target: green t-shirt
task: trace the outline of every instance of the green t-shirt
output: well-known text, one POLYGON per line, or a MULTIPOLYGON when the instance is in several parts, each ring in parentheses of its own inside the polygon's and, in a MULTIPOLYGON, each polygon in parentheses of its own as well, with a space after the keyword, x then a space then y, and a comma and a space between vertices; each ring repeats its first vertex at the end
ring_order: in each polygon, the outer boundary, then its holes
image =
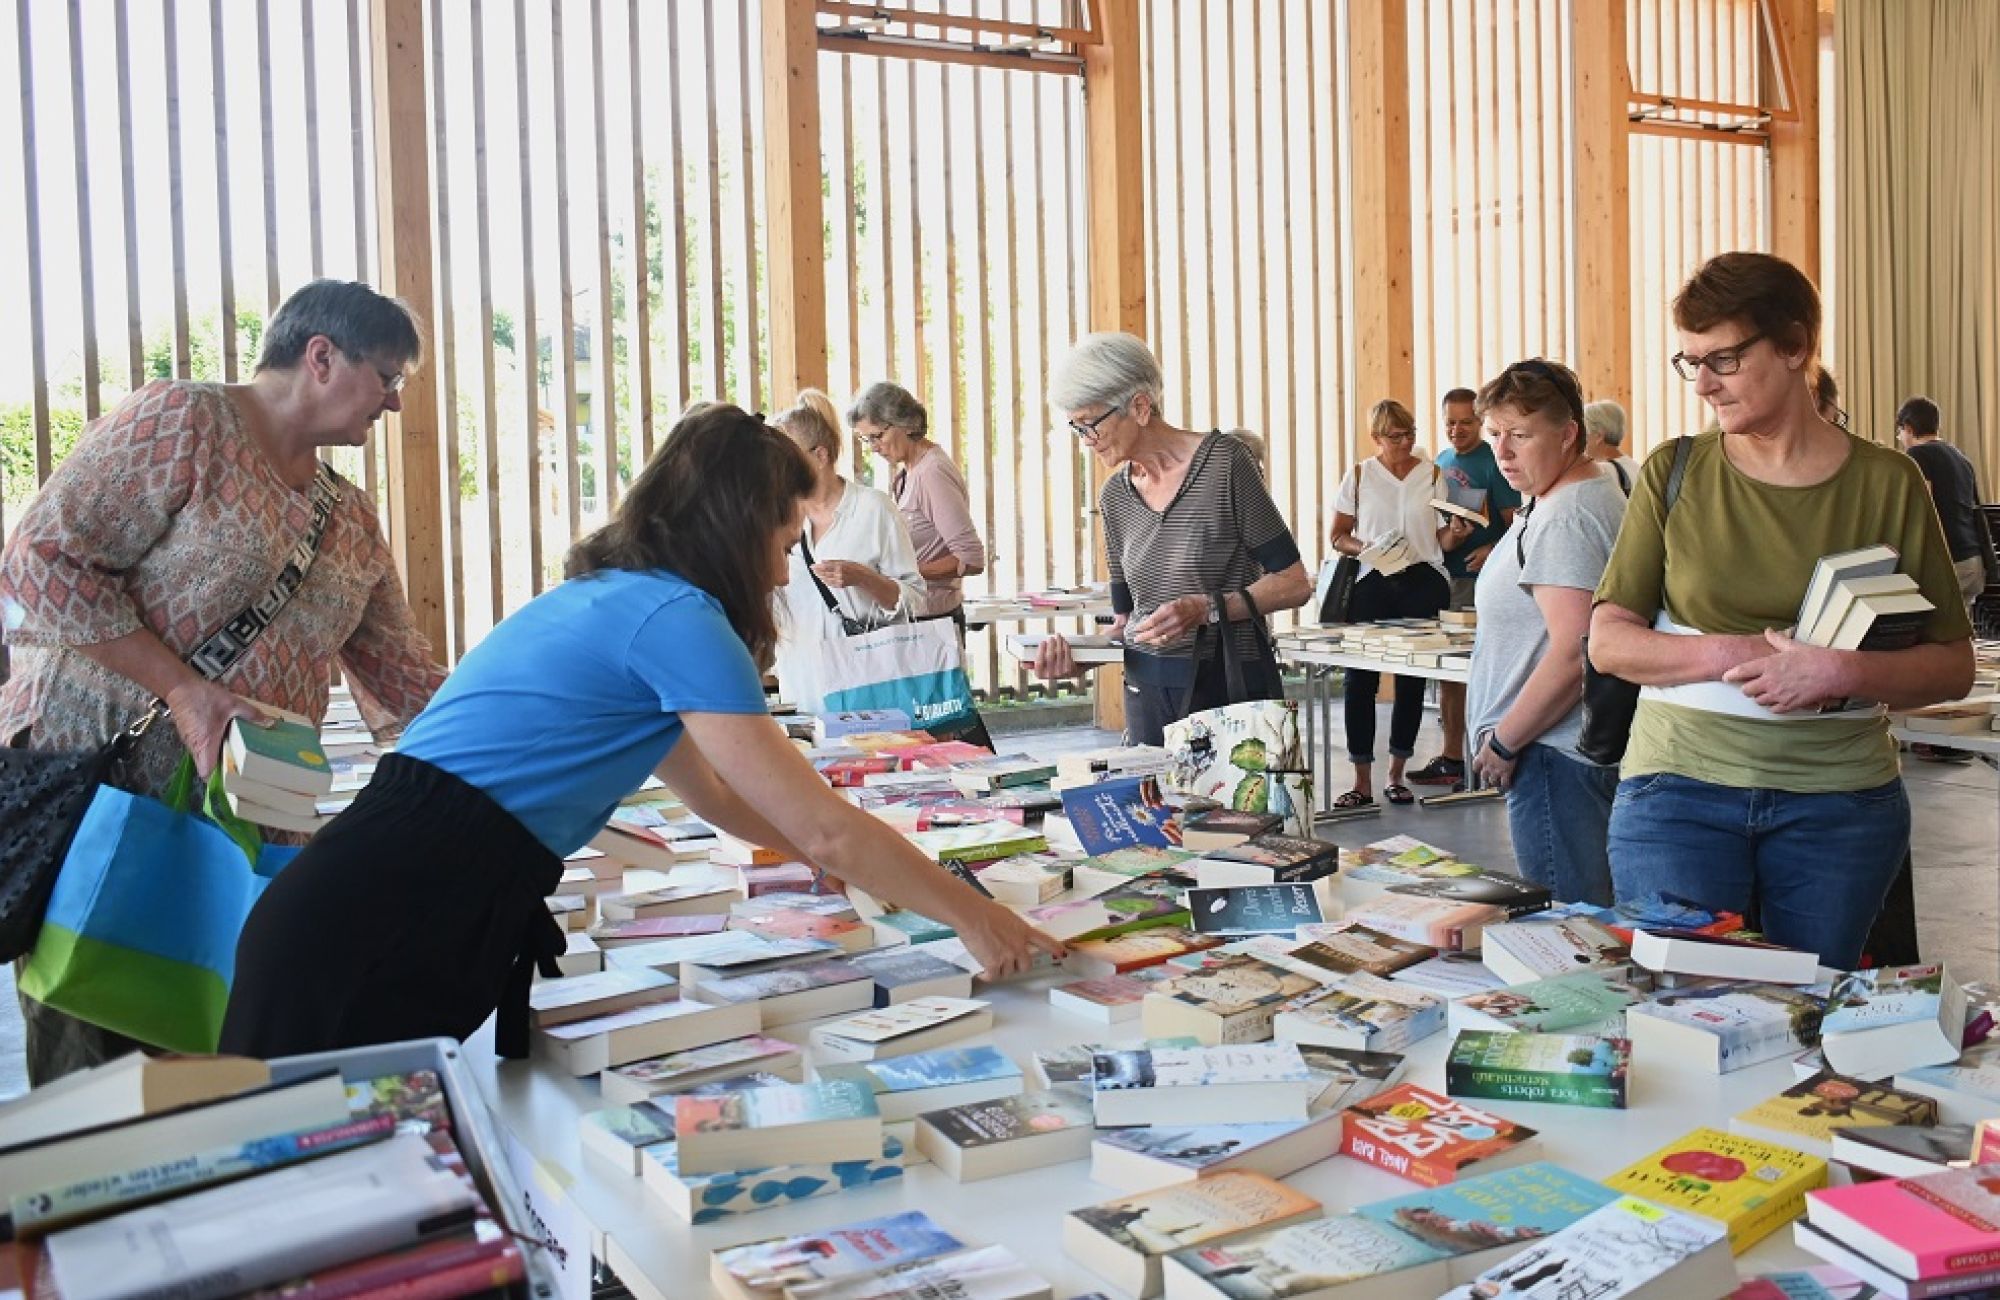
MULTIPOLYGON (((1849 459, 1829 480, 1803 488, 1757 482, 1728 463, 1720 433, 1704 433, 1693 440, 1679 497, 1669 515, 1662 506, 1674 455, 1671 442, 1649 455, 1596 597, 1648 618, 1664 607, 1673 621, 1705 633, 1745 635, 1792 627, 1816 562, 1823 556, 1881 543, 1892 547, 1935 609, 1921 634, 1926 641, 1944 643, 1969 638, 1971 629, 1934 508, 1917 465, 1901 453, 1849 435, 1849 459)), ((1899 770, 1893 741, 1882 718, 1783 721, 1743 718, 1642 698, 1620 774, 1625 778, 1668 772, 1724 786, 1815 792, 1864 790, 1894 780, 1899 770)))

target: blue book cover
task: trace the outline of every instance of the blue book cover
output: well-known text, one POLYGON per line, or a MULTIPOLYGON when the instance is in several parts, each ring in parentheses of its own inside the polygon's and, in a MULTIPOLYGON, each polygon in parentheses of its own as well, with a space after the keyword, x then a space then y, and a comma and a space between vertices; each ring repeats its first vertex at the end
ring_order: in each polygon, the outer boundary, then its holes
POLYGON ((1088 854, 1098 855, 1133 846, 1179 848, 1181 835, 1175 810, 1167 804, 1156 776, 1142 776, 1117 779, 1067 790, 1062 793, 1064 813, 1088 854))
POLYGON ((877 1082, 879 1092, 894 1093, 1021 1076, 1021 1070, 1005 1053, 991 1045, 927 1052, 865 1063, 861 1068, 877 1082))
POLYGON ((882 1155, 878 1159, 780 1166, 754 1170, 682 1175, 678 1169, 675 1144, 669 1143, 645 1148, 642 1154, 671 1179, 687 1187, 694 1208, 690 1222, 697 1225, 901 1178, 904 1173, 904 1147, 899 1138, 884 1136, 882 1155))
POLYGON ((1455 1256, 1536 1239, 1562 1230, 1621 1196, 1619 1192, 1546 1161, 1462 1179, 1453 1183, 1356 1207, 1355 1214, 1395 1228, 1443 1254, 1455 1256))

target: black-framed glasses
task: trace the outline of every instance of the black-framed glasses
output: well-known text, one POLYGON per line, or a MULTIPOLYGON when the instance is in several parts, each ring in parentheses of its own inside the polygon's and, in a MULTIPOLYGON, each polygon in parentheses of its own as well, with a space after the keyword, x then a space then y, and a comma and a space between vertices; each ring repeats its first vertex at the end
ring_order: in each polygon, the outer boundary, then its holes
POLYGON ((1382 433, 1374 435, 1380 442, 1414 442, 1417 436, 1415 430, 1407 430, 1382 433))
POLYGON ((1112 406, 1092 419, 1080 421, 1072 420, 1068 422, 1073 433, 1080 439, 1088 443, 1096 441, 1099 435, 1099 427, 1106 421, 1123 408, 1121 404, 1112 406))
POLYGON ((1715 375, 1724 376, 1735 374, 1740 368, 1742 358, 1749 348, 1768 337, 1768 332, 1760 331, 1730 347, 1714 350, 1704 355, 1675 354, 1670 360, 1675 371, 1683 380, 1692 381, 1698 379, 1701 368, 1705 366, 1715 375))

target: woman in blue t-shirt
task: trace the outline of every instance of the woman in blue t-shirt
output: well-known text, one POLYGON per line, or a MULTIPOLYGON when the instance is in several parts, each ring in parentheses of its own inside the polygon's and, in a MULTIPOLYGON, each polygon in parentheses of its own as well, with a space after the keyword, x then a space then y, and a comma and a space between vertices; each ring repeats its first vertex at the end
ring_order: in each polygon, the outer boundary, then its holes
POLYGON ((463 1039, 501 1007, 496 1043, 503 1056, 526 1053, 526 989, 537 962, 549 973, 565 942, 542 900, 556 888, 564 858, 604 828, 617 802, 655 772, 701 818, 733 835, 817 865, 878 895, 951 925, 995 978, 1025 969, 1037 949, 1059 954, 1062 946, 931 863, 895 831, 838 798, 768 717, 760 673, 776 643, 771 594, 785 582, 813 472, 790 439, 732 405, 708 404, 682 419, 625 496, 614 519, 570 550, 565 582, 518 609, 467 654, 351 807, 318 835, 260 899, 242 935, 222 1051, 268 1057, 444 1034, 463 1039))

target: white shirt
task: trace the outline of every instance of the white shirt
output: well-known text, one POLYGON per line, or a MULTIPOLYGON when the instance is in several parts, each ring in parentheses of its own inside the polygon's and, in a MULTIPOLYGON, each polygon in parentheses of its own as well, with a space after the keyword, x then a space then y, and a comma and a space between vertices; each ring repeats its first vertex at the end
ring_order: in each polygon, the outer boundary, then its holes
MULTIPOLYGON (((1417 463, 1401 481, 1385 468, 1378 456, 1362 461, 1359 478, 1359 502, 1356 498, 1357 478, 1353 469, 1343 476, 1334 503, 1336 512, 1357 518, 1354 535, 1366 545, 1399 528, 1415 557, 1447 577, 1442 546, 1438 540, 1439 513, 1429 502, 1443 493, 1436 465, 1418 456, 1417 463)), ((1359 573, 1364 577, 1374 570, 1364 562, 1359 573)))
MULTIPOLYGON (((884 607, 860 587, 829 588, 842 612, 851 618, 872 623, 913 616, 924 609, 925 591, 908 531, 895 501, 886 493, 859 483, 846 482, 829 528, 809 541, 814 561, 848 560, 874 569, 896 582, 902 594, 895 608, 884 607)), ((817 712, 821 699, 811 667, 822 640, 843 635, 838 617, 829 611, 807 566, 803 547, 795 547, 789 556, 789 584, 775 595, 779 636, 774 669, 786 697, 803 712, 817 712)))
POLYGON ((1602 475, 1615 483, 1619 481, 1618 469, 1622 468, 1625 473, 1624 488, 1628 497, 1637 489, 1641 468, 1638 463, 1629 457, 1621 455, 1612 460, 1599 462, 1602 475))

